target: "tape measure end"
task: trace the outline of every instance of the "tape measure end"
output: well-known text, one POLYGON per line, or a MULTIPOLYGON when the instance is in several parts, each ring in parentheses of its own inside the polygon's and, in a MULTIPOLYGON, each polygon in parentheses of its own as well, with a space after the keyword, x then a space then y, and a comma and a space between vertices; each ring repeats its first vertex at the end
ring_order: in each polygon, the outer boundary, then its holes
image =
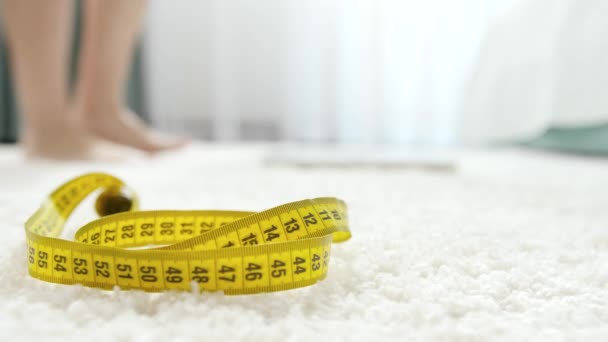
POLYGON ((98 197, 95 204, 95 208, 99 216, 106 216, 119 213, 138 210, 138 203, 136 195, 132 192, 128 191, 124 188, 116 188, 115 187, 104 190, 98 197))

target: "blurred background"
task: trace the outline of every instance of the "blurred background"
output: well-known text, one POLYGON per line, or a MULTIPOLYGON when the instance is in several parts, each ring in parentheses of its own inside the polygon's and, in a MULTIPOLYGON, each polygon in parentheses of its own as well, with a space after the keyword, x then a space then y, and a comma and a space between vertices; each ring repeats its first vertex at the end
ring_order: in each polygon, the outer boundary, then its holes
MULTIPOLYGON (((308 0, 272 0, 258 1, 232 0, 170 1, 152 0, 150 4, 142 37, 135 55, 127 97, 131 107, 155 126, 167 132, 186 133, 199 139, 219 141, 252 140, 407 145, 447 145, 517 143, 578 153, 608 154, 608 22, 608 2, 600 0, 308 0)), ((0 54, 0 136, 3 142, 16 141, 19 122, 4 45, 0 54)))

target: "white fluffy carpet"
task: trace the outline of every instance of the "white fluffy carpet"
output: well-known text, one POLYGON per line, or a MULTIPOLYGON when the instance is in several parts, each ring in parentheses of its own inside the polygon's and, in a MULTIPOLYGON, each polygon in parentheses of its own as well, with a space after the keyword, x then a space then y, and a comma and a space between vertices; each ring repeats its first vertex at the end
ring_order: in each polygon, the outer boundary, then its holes
MULTIPOLYGON (((260 162, 264 146, 229 146, 197 145, 176 154, 118 164, 63 164, 47 162, 27 163, 20 161, 14 148, 0 148, 0 216, 2 223, 0 242, 0 341, 40 339, 118 341, 216 340, 231 341, 392 340, 407 341, 411 339, 472 341, 481 340, 608 340, 608 161, 514 150, 458 152, 458 169, 452 173, 406 169, 300 169, 283 166, 269 167, 260 162), (30 278, 26 272, 23 222, 55 186, 77 174, 93 170, 109 171, 124 179, 140 192, 143 208, 209 208, 259 210, 298 199, 329 195, 342 197, 350 206, 353 240, 333 248, 328 278, 316 286, 285 292, 251 296, 230 297, 217 293, 208 294, 176 293, 149 294, 135 291, 107 291, 46 283, 30 278)), ((89 206, 78 211, 65 236, 94 216, 89 206)))

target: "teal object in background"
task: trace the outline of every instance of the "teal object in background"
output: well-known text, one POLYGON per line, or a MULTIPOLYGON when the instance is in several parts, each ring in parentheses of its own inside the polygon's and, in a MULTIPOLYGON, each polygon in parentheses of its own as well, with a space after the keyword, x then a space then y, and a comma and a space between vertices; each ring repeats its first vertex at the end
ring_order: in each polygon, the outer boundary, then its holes
POLYGON ((607 124, 597 125, 587 127, 573 128, 551 128, 545 134, 538 138, 525 143, 526 146, 537 148, 547 149, 571 153, 591 155, 608 155, 608 122, 607 124))
MULTIPOLYGON (((19 116, 19 112, 9 65, 7 45, 4 37, 0 35, 0 138, 0 142, 15 142, 18 138, 19 116)), ((143 82, 143 53, 142 45, 138 44, 135 51, 126 93, 126 101, 129 106, 133 110, 144 119, 148 118, 145 101, 143 82)), ((75 79, 76 69, 76 64, 80 42, 80 36, 82 19, 81 12, 82 5, 81 1, 77 1, 76 7, 71 66, 71 79, 75 79)))
POLYGON ((13 94, 12 84, 8 62, 8 58, 6 45, 3 37, 0 41, 0 142, 14 142, 17 138, 17 125, 16 100, 13 94))

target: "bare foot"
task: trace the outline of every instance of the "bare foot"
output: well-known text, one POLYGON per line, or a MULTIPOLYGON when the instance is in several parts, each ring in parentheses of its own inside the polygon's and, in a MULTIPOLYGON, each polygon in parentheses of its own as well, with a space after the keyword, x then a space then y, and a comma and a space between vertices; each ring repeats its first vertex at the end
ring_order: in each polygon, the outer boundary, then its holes
POLYGON ((32 159, 73 160, 84 160, 115 161, 121 159, 122 152, 119 146, 114 146, 89 135, 80 128, 65 124, 54 124, 41 129, 24 132, 24 137, 23 141, 24 145, 26 158, 32 159))
POLYGON ((81 125, 89 132, 93 135, 103 139, 151 153, 180 148, 188 143, 188 139, 172 137, 159 133, 148 128, 143 121, 138 118, 135 114, 128 109, 124 108, 122 109, 111 109, 93 112, 89 111, 81 113, 80 117, 81 125))

